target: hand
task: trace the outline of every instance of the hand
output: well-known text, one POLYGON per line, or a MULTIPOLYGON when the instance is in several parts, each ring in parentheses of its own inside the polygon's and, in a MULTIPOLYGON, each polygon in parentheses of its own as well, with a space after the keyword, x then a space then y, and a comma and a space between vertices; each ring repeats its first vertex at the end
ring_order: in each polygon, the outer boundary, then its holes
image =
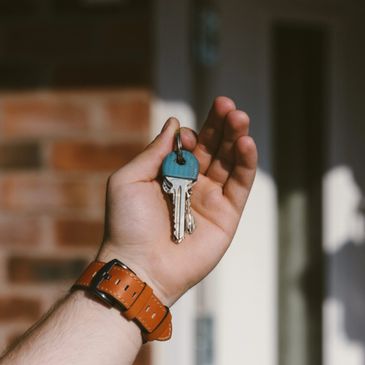
POLYGON ((182 147, 193 152, 200 164, 200 172, 197 183, 193 186, 192 203, 192 212, 195 218, 197 227, 192 235, 186 235, 182 243, 176 244, 172 239, 171 225, 172 213, 171 198, 162 191, 160 171, 163 159, 174 147, 175 133, 180 126, 176 118, 170 118, 159 135, 142 153, 110 177, 107 190, 105 229, 104 241, 98 255, 98 260, 107 261, 118 258, 136 272, 138 276, 149 284, 163 303, 170 306, 185 292, 205 277, 217 264, 228 248, 233 238, 254 179, 257 160, 256 146, 252 138, 248 136, 249 120, 245 113, 237 109, 232 101, 225 97, 217 97, 198 138, 191 129, 181 128, 182 147))

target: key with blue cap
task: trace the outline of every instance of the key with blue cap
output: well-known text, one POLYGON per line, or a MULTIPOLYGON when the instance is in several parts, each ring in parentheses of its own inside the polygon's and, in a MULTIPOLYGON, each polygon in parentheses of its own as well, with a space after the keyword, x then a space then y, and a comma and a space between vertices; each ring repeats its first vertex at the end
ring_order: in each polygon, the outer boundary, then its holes
POLYGON ((195 223, 190 212, 190 201, 191 189, 198 177, 199 171, 199 164, 196 158, 191 152, 181 149, 181 141, 178 133, 177 138, 177 150, 170 153, 166 156, 162 164, 163 186, 164 191, 172 195, 173 208, 174 230, 173 234, 174 240, 178 243, 182 242, 185 236, 185 231, 191 234, 195 227, 195 223))

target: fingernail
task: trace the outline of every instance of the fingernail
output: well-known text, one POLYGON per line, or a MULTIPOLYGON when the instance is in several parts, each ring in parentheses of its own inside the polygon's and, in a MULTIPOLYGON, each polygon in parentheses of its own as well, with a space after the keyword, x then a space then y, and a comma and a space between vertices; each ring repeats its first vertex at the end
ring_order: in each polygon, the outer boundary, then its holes
POLYGON ((165 123, 163 127, 162 128, 161 133, 165 131, 168 127, 171 121, 171 118, 169 118, 165 123))

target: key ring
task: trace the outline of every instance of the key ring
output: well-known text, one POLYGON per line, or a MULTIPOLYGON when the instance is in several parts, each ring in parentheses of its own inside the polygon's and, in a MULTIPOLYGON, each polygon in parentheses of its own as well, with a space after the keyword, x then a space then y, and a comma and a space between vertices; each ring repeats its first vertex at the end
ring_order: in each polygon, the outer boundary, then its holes
POLYGON ((180 129, 176 132, 176 143, 177 163, 181 165, 185 164, 185 160, 182 153, 182 142, 181 138, 180 129))

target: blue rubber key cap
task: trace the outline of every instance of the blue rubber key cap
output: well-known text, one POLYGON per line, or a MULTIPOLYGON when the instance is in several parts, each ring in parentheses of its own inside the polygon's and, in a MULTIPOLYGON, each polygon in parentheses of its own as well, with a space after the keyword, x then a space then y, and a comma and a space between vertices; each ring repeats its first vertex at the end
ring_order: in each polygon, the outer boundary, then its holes
POLYGON ((166 156, 162 164, 163 186, 164 191, 172 195, 173 208, 174 229, 173 236, 175 241, 179 243, 185 238, 185 231, 191 234, 195 228, 195 222, 191 213, 190 204, 191 189, 199 174, 199 164, 196 158, 191 152, 177 148, 179 149, 170 153, 166 156))

